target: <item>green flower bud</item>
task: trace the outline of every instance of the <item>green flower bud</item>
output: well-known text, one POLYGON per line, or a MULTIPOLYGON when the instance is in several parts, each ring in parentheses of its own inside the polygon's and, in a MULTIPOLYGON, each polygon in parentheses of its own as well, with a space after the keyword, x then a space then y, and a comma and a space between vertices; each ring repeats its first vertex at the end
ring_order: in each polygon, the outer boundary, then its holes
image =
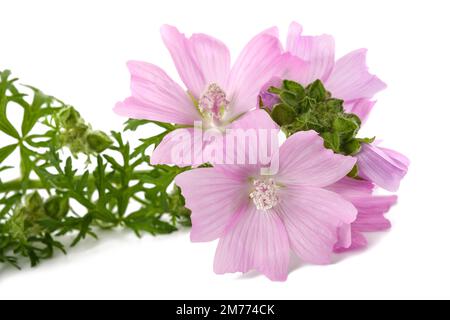
POLYGON ((8 221, 6 225, 6 229, 7 229, 12 238, 16 239, 22 242, 26 242, 27 238, 25 231, 25 217, 24 208, 20 206, 16 208, 14 213, 12 217, 8 221))
POLYGON ((62 132, 60 137, 63 145, 68 147, 72 153, 75 155, 81 152, 88 153, 88 147, 86 143, 86 136, 90 130, 88 126, 84 124, 80 123, 75 127, 62 132))
POLYGON ((274 106, 271 112, 271 116, 274 121, 281 126, 283 131, 289 136, 297 132, 302 131, 314 130, 323 138, 325 147, 334 151, 335 153, 347 155, 355 155, 361 150, 361 144, 371 140, 356 138, 361 126, 361 121, 357 115, 346 112, 344 108, 344 101, 339 99, 333 98, 319 79, 305 87, 296 82, 288 80, 284 80, 280 88, 273 87, 269 88, 269 92, 277 96, 282 102, 274 106))
POLYGON ((52 218, 59 219, 66 217, 69 211, 69 203, 68 199, 63 197, 58 196, 54 196, 47 199, 44 204, 45 214, 52 218))
POLYGON ((84 122, 80 115, 78 111, 76 111, 74 107, 68 106, 70 107, 64 107, 58 114, 57 118, 59 121, 62 127, 68 129, 76 127, 79 122, 83 123, 84 122))
POLYGON ((16 238, 21 240, 25 239, 30 236, 34 236, 40 234, 43 230, 42 226, 37 222, 45 217, 44 203, 41 197, 38 192, 34 192, 24 197, 23 204, 19 204, 16 208, 14 213, 10 220, 10 224, 8 226, 12 236, 16 238))
POLYGON ((88 146, 90 150, 96 153, 100 153, 102 152, 111 146, 113 142, 104 132, 98 131, 94 131, 89 133, 88 132, 87 138, 86 138, 88 146))
POLYGON ((34 212, 40 211, 43 205, 43 201, 41 197, 38 192, 33 192, 33 193, 26 196, 25 199, 25 209, 26 207, 27 211, 34 212))

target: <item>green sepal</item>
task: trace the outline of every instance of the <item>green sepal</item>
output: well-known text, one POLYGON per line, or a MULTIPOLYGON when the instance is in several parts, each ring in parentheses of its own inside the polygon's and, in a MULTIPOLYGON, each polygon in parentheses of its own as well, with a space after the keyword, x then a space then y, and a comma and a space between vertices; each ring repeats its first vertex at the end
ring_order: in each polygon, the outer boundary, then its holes
POLYGON ((357 138, 358 141, 362 143, 371 144, 376 140, 376 137, 371 137, 373 138, 357 138))
POLYGON ((359 169, 357 165, 355 164, 351 171, 347 174, 348 177, 353 178, 357 178, 359 173, 359 169))
POLYGON ((268 92, 271 93, 279 95, 280 94, 284 91, 283 90, 279 88, 272 86, 273 87, 269 87, 268 92))
POLYGON ((306 92, 309 97, 316 100, 318 102, 322 102, 330 96, 329 94, 320 80, 316 80, 311 84, 306 87, 306 92))
POLYGON ((277 104, 273 109, 271 115, 273 119, 277 124, 281 126, 285 126, 290 124, 295 120, 296 114, 295 110, 291 107, 285 104, 277 104))
POLYGON ((282 92, 279 96, 282 102, 283 103, 292 107, 293 108, 295 108, 298 104, 297 96, 293 93, 285 91, 286 92, 282 92))
POLYGON ((286 80, 284 80, 283 83, 283 88, 288 91, 296 95, 297 99, 301 99, 300 100, 304 98, 306 94, 305 92, 305 88, 300 84, 294 81, 286 80))
POLYGON ((359 153, 361 149, 361 144, 358 140, 354 139, 352 139, 343 146, 343 148, 344 154, 353 156, 359 153))
POLYGON ((339 152, 341 143, 340 135, 335 132, 325 132, 321 135, 324 140, 324 144, 326 148, 330 149, 336 152, 339 152))

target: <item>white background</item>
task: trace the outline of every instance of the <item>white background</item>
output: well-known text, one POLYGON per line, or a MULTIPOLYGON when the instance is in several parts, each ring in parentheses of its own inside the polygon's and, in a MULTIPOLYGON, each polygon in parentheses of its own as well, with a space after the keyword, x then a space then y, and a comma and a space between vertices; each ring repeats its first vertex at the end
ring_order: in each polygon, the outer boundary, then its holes
POLYGON ((147 236, 139 240, 127 231, 104 235, 100 241, 88 241, 65 256, 60 255, 34 269, 26 268, 22 271, 0 269, 0 298, 157 298, 161 299, 236 298, 450 298, 450 275, 449 144, 450 63, 448 1, 300 1, 232 1, 112 1, 0 0, 0 69, 10 68, 24 83, 31 84, 76 106, 94 127, 105 130, 120 130, 123 120, 111 112, 114 103, 128 95, 129 76, 124 63, 130 59, 140 59, 159 64, 178 80, 170 58, 160 39, 159 28, 162 23, 173 24, 186 33, 205 32, 222 39, 229 47, 235 57, 248 39, 266 27, 278 24, 284 37, 292 19, 300 22, 308 34, 330 33, 336 37, 338 56, 360 47, 369 48, 369 68, 389 84, 389 88, 377 96, 378 103, 364 132, 384 139, 385 145, 402 151, 413 161, 399 193, 400 203, 388 214, 394 225, 392 231, 371 237, 371 248, 362 252, 338 257, 335 264, 323 267, 313 266, 293 267, 287 282, 274 283, 257 274, 216 276, 211 269, 216 243, 190 244, 188 231, 155 238, 147 236))

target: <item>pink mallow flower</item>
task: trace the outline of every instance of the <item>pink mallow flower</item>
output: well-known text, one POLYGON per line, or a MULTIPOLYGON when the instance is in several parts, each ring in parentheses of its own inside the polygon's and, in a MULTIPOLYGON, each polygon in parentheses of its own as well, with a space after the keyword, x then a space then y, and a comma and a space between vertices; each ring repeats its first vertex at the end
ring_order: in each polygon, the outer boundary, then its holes
POLYGON ((326 188, 340 195, 344 198, 352 203, 358 211, 357 219, 352 224, 344 226, 340 228, 338 242, 336 243, 334 251, 338 253, 346 252, 350 250, 354 250, 361 249, 367 246, 367 241, 363 233, 368 232, 384 231, 391 228, 391 222, 384 216, 397 201, 397 196, 393 195, 389 196, 373 196, 374 184, 368 181, 354 179, 346 177, 345 178, 326 188), (350 240, 351 245, 347 246, 350 240))
MULTIPOLYGON (((318 79, 322 81, 327 91, 331 92, 332 98, 343 99, 346 112, 355 114, 365 123, 376 101, 370 101, 376 93, 386 88, 386 84, 377 77, 369 72, 366 63, 366 49, 355 50, 335 61, 335 46, 334 39, 331 35, 307 36, 302 34, 303 28, 297 23, 293 22, 290 26, 287 39, 286 49, 287 53, 284 58, 285 67, 280 74, 270 79, 262 88, 260 96, 265 106, 270 107, 279 102, 275 96, 268 91, 269 86, 280 86, 283 78, 295 81, 305 86, 318 79)), ((397 191, 401 181, 408 171, 409 161, 405 156, 395 151, 379 147, 373 144, 363 144, 361 152, 357 155, 359 171, 361 177, 368 180, 389 191, 397 191)))
MULTIPOLYGON (((135 119, 145 119, 177 124, 183 127, 167 135, 153 153, 152 164, 174 164, 185 165, 202 163, 201 157, 196 154, 179 160, 184 163, 177 163, 178 159, 172 159, 171 152, 176 145, 178 149, 194 152, 194 144, 200 142, 194 136, 194 124, 200 123, 200 129, 216 129, 223 133, 233 121, 256 106, 260 88, 273 76, 279 65, 283 48, 278 39, 276 28, 269 29, 254 37, 245 47, 231 68, 230 63, 230 54, 228 49, 221 41, 204 34, 194 34, 188 39, 174 27, 165 25, 161 29, 162 38, 172 57, 178 72, 187 89, 184 89, 174 81, 161 69, 155 65, 143 62, 132 61, 127 64, 131 74, 131 96, 116 105, 115 110, 118 114, 135 119), (184 135, 189 135, 188 140, 184 135)), ((215 141, 200 141, 203 145, 219 143, 215 141)))
MULTIPOLYGON (((272 154, 272 161, 277 163, 279 168, 276 173, 269 175, 265 171, 261 171, 262 164, 248 165, 218 165, 213 168, 204 168, 196 169, 180 174, 174 182, 181 188, 186 201, 186 206, 192 210, 192 223, 191 240, 195 242, 204 242, 220 239, 217 249, 214 264, 214 271, 219 274, 257 270, 272 280, 282 281, 287 278, 291 250, 305 262, 317 264, 330 264, 335 246, 339 239, 340 228, 351 224, 356 218, 357 210, 353 204, 337 193, 326 189, 345 177, 355 164, 356 158, 336 154, 324 147, 323 139, 314 131, 304 131, 290 136, 280 148, 272 154)), ((251 129, 253 124, 257 123, 263 127, 271 126, 272 121, 265 111, 254 111, 247 116, 248 120, 240 122, 243 129, 251 129)), ((352 244, 347 240, 347 247, 352 244)))
MULTIPOLYGON (((344 100, 344 106, 347 112, 357 114, 364 122, 376 102, 370 101, 376 93, 386 88, 386 84, 377 77, 369 72, 366 63, 366 59, 367 49, 361 49, 353 51, 335 61, 335 44, 334 39, 331 35, 309 36, 302 35, 303 27, 294 21, 289 28, 286 46, 287 55, 285 55, 286 68, 280 73, 276 75, 270 81, 275 84, 278 79, 287 79, 295 81, 305 86, 317 80, 321 80, 325 87, 331 94, 335 98, 344 100)), ((270 103, 267 95, 265 100, 270 103)))

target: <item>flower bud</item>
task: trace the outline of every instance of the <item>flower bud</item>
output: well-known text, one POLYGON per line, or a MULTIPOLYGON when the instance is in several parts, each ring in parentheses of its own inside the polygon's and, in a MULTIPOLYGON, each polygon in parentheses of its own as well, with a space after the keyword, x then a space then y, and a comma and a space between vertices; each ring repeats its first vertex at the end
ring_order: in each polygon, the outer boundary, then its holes
POLYGON ((80 115, 75 109, 74 107, 70 106, 69 107, 65 107, 59 112, 57 117, 62 127, 69 129, 76 127, 79 122, 83 122, 80 115))
POLYGON ((93 131, 88 134, 86 139, 87 139, 88 146, 90 150, 96 153, 100 153, 102 152, 112 145, 113 141, 103 132, 99 131, 93 131))
POLYGON ((32 212, 36 212, 40 210, 41 209, 43 205, 43 201, 41 197, 38 192, 33 192, 33 193, 26 196, 25 199, 25 207, 27 210, 28 211, 32 212))
POLYGON ((59 219, 63 218, 68 215, 69 209, 69 202, 67 198, 58 196, 54 196, 47 199, 44 204, 45 214, 52 218, 59 219))

